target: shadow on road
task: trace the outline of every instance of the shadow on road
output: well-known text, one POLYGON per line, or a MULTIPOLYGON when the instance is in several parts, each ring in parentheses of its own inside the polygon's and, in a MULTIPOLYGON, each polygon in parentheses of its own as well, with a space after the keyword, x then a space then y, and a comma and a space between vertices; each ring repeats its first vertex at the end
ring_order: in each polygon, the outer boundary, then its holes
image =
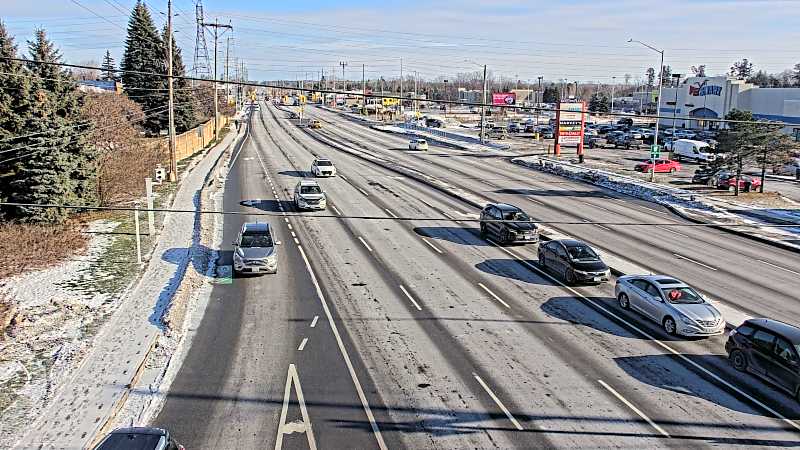
POLYGON ((478 246, 488 246, 491 244, 480 238, 478 229, 474 228, 458 227, 415 227, 414 232, 419 235, 427 238, 447 241, 463 245, 478 246))
POLYGON ((281 175, 300 178, 305 178, 310 177, 313 175, 311 173, 307 171, 288 170, 284 171, 277 172, 279 173, 277 174, 281 175))
POLYGON ((279 204, 282 204, 285 211, 289 211, 291 209, 291 205, 286 202, 280 202, 276 200, 258 199, 253 200, 245 200, 240 202, 241 207, 242 206, 255 208, 267 212, 280 212, 279 204))
MULTIPOLYGON (((514 259, 489 259, 474 265, 477 269, 485 273, 493 275, 500 276, 531 284, 546 285, 553 285, 550 281, 526 267, 520 262, 514 259)), ((535 264, 532 260, 528 263, 535 264)))
POLYGON ((607 198, 612 198, 612 197, 600 191, 582 191, 571 189, 541 189, 519 188, 506 188, 493 191, 502 194, 537 196, 560 197, 584 197, 607 198))

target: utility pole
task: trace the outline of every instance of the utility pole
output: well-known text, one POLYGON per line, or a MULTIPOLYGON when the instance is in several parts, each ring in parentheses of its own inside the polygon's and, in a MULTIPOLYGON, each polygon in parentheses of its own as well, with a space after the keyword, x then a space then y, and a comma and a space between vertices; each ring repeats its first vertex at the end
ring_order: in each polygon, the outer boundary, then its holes
POLYGON ((614 98, 615 82, 616 76, 612 76, 611 96, 610 112, 612 112, 613 114, 614 108, 614 98))
MULTIPOLYGON (((539 116, 541 111, 538 109, 541 105, 542 101, 542 84, 543 76, 539 76, 537 77, 539 86, 538 93, 538 97, 536 113, 536 124, 538 127, 539 123, 539 116)), ((538 133, 538 128, 537 131, 537 135, 538 133)))
POLYGON ((403 90, 403 67, 402 58, 400 58, 400 99, 401 97, 399 111, 402 117, 403 90))
POLYGON ((217 140, 219 136, 218 115, 218 95, 217 86, 218 72, 217 68, 218 54, 218 46, 219 30, 223 28, 223 34, 226 29, 232 30, 233 28, 231 25, 219 24, 216 18, 214 23, 203 23, 202 25, 213 29, 214 37, 214 69, 213 67, 214 75, 213 89, 214 103, 214 132, 215 140, 217 140))
POLYGON ((488 66, 484 65, 483 70, 483 86, 482 105, 481 110, 480 133, 480 142, 483 143, 485 142, 485 114, 486 106, 487 98, 486 100, 487 92, 487 82, 486 78, 487 74, 487 67, 488 66))
POLYGON ((418 118, 417 117, 417 114, 419 110, 418 100, 418 73, 419 72, 415 71, 414 86, 414 114, 415 112, 414 119, 418 118))
POLYGON ((177 181, 177 163, 176 142, 174 122, 173 62, 173 50, 172 27, 172 1, 168 0, 167 23, 167 65, 168 87, 168 122, 169 144, 170 162, 169 179, 171 183, 177 181))
POLYGON ((229 73, 229 66, 230 48, 231 38, 229 35, 226 40, 227 44, 226 48, 225 65, 225 75, 224 73, 225 80, 225 84, 226 98, 230 97, 230 87, 229 80, 230 82, 229 73))
POLYGON ((347 89, 345 78, 345 68, 348 64, 346 63, 348 62, 340 61, 339 65, 340 64, 342 68, 342 79, 343 91, 346 91, 347 89))
POLYGON ((365 70, 365 64, 362 64, 362 92, 363 104, 362 109, 364 114, 366 114, 366 107, 367 103, 366 96, 366 91, 365 70))

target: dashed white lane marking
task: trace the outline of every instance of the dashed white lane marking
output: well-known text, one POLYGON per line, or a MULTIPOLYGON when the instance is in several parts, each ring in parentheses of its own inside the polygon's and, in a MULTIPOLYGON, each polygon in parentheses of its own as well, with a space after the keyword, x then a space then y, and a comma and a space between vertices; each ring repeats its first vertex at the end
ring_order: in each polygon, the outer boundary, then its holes
POLYGON ((298 351, 303 351, 308 341, 308 337, 304 338, 303 339, 298 347, 298 351))
POLYGON ((443 251, 442 251, 430 242, 425 238, 421 238, 425 243, 438 253, 443 255, 443 251))
POLYGON ((607 315, 624 324, 637 333, 675 356, 703 373, 717 382, 773 415, 777 419, 800 431, 800 424, 793 420, 789 419, 761 401, 720 377, 717 373, 711 371, 673 348, 619 315, 611 311, 601 304, 583 295, 579 292, 535 266, 517 254, 489 240, 488 242, 534 272, 548 279, 555 284, 569 291, 577 298, 582 299, 607 315))
POLYGON ((293 239, 295 243, 295 244, 299 245, 299 241, 296 237, 294 238, 293 239))
POLYGON ((446 217, 452 220, 454 219, 454 217, 446 212, 443 211, 442 214, 446 217))
POLYGON ((307 270, 315 287, 317 294, 337 343, 357 392, 358 396, 369 422, 374 435, 377 441, 378 447, 382 450, 388 450, 382 436, 374 416, 368 403, 362 387, 358 379, 353 366, 338 330, 322 291, 321 287, 306 255, 301 245, 298 248, 303 259, 307 270))
POLYGON ((293 238, 296 238, 297 237, 294 231, 292 231, 290 232, 293 238))
POLYGON ((390 210, 386 208, 383 209, 388 213, 388 214, 394 218, 395 218, 399 217, 397 216, 390 210))
MULTIPOLYGON (((608 231, 611 231, 611 229, 602 225, 597 224, 593 224, 596 227, 604 229, 608 231)), ((586 223, 592 224, 592 223, 592 221, 586 219, 582 219, 583 222, 586 223)))
POLYGON ((512 423, 516 429, 521 431, 524 429, 521 425, 510 412, 484 381, 483 381, 481 377, 474 373, 473 374, 474 377, 493 400, 504 413, 507 417, 512 423))
POLYGON ((800 275, 800 272, 797 272, 781 266, 759 259, 757 261, 772 267, 791 273, 798 275, 800 275))
POLYGON ((478 283, 478 287, 479 286, 499 302, 504 306, 507 308, 510 308, 510 305, 509 305, 482 283, 478 283))
POLYGON ((686 238, 693 239, 693 238, 685 234, 672 230, 667 227, 659 226, 657 226, 657 228, 670 233, 681 236, 686 238))
POLYGON ((347 181, 348 181, 348 178, 346 176, 339 174, 339 177, 344 180, 347 181))
POLYGON ((362 189, 358 187, 354 187, 365 196, 369 196, 369 194, 365 191, 362 189))
POLYGON ((285 221, 288 225, 289 223, 289 219, 285 217, 284 218, 285 221))
POLYGON ((648 423, 661 434, 669 439, 671 437, 665 430, 655 423, 639 409, 620 394, 610 386, 602 380, 597 381, 606 389, 648 423))
POLYGON ((367 243, 360 235, 358 238, 361 242, 366 248, 368 251, 372 253, 373 251, 372 249, 367 243))
POLYGON ((545 204, 542 202, 538 200, 534 199, 531 197, 525 197, 527 200, 533 203, 544 206, 545 204))
POLYGON ((333 205, 331 205, 332 209, 334 210, 335 214, 340 216, 342 215, 340 211, 333 205))
POLYGON ((288 218, 287 221, 287 226, 289 230, 292 230, 293 228, 291 224, 289 223, 288 222, 288 218))
POLYGON ((403 285, 399 285, 400 288, 406 296, 414 305, 417 309, 421 311, 422 309, 421 307, 405 288, 403 285))
POLYGON ((675 253, 673 253, 674 256, 681 259, 691 262, 698 265, 714 271, 717 271, 718 269, 695 260, 679 254, 675 253))
POLYGON ((319 317, 318 315, 315 315, 313 320, 312 321, 310 327, 314 329, 318 321, 319 317))

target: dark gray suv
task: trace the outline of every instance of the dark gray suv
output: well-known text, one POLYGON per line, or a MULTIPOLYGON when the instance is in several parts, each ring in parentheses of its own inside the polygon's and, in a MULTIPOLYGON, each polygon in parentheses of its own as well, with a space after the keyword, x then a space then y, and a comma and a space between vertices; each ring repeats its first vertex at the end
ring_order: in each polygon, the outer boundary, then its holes
POLYGON ((784 390, 800 401, 800 358, 798 354, 800 350, 800 328, 771 319, 760 318, 746 320, 743 324, 731 331, 725 347, 732 365, 738 370, 751 373, 771 383, 784 390))
POLYGON ((517 207, 512 205, 501 203, 490 203, 485 206, 480 215, 480 229, 481 237, 486 237, 490 235, 496 239, 502 244, 521 243, 536 243, 539 239, 538 227, 524 211, 517 207))
POLYGON ((185 450, 184 446, 180 445, 172 438, 167 430, 161 428, 149 427, 132 427, 128 428, 117 428, 107 435, 93 450, 185 450))

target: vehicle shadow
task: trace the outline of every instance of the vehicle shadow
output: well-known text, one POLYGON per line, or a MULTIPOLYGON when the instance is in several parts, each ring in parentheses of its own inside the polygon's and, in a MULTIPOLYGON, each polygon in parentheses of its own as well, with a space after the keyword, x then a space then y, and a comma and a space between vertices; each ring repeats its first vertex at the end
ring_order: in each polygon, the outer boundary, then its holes
POLYGON ((245 200, 240 202, 241 206, 256 208, 263 211, 272 212, 278 212, 282 211, 279 205, 283 205, 284 211, 288 211, 291 209, 291 205, 289 203, 276 200, 272 199, 257 199, 253 200, 245 200))
POLYGON ((481 238, 477 228, 455 227, 416 227, 412 230, 420 236, 432 239, 447 241, 463 245, 476 246, 490 246, 490 244, 481 238))
MULTIPOLYGON (((500 276, 527 283, 542 285, 552 285, 553 283, 545 277, 532 271, 528 268, 524 266, 521 262, 514 259, 488 259, 474 265, 477 269, 485 273, 492 275, 500 276)), ((532 264, 536 264, 532 261, 528 262, 532 264)))
POLYGON ((303 178, 307 178, 312 176, 310 171, 285 170, 287 171, 282 171, 278 172, 279 175, 283 175, 292 177, 303 178))
POLYGON ((668 354, 620 357, 614 358, 614 362, 631 377, 641 382, 657 388, 694 397, 736 411, 756 416, 772 417, 760 412, 759 408, 741 396, 718 387, 718 382, 699 376, 686 359, 712 372, 764 404, 777 407, 779 412, 785 417, 792 420, 800 418, 800 407, 794 403, 790 396, 758 379, 753 375, 739 372, 732 368, 725 355, 705 354, 707 355, 687 354, 668 354))

